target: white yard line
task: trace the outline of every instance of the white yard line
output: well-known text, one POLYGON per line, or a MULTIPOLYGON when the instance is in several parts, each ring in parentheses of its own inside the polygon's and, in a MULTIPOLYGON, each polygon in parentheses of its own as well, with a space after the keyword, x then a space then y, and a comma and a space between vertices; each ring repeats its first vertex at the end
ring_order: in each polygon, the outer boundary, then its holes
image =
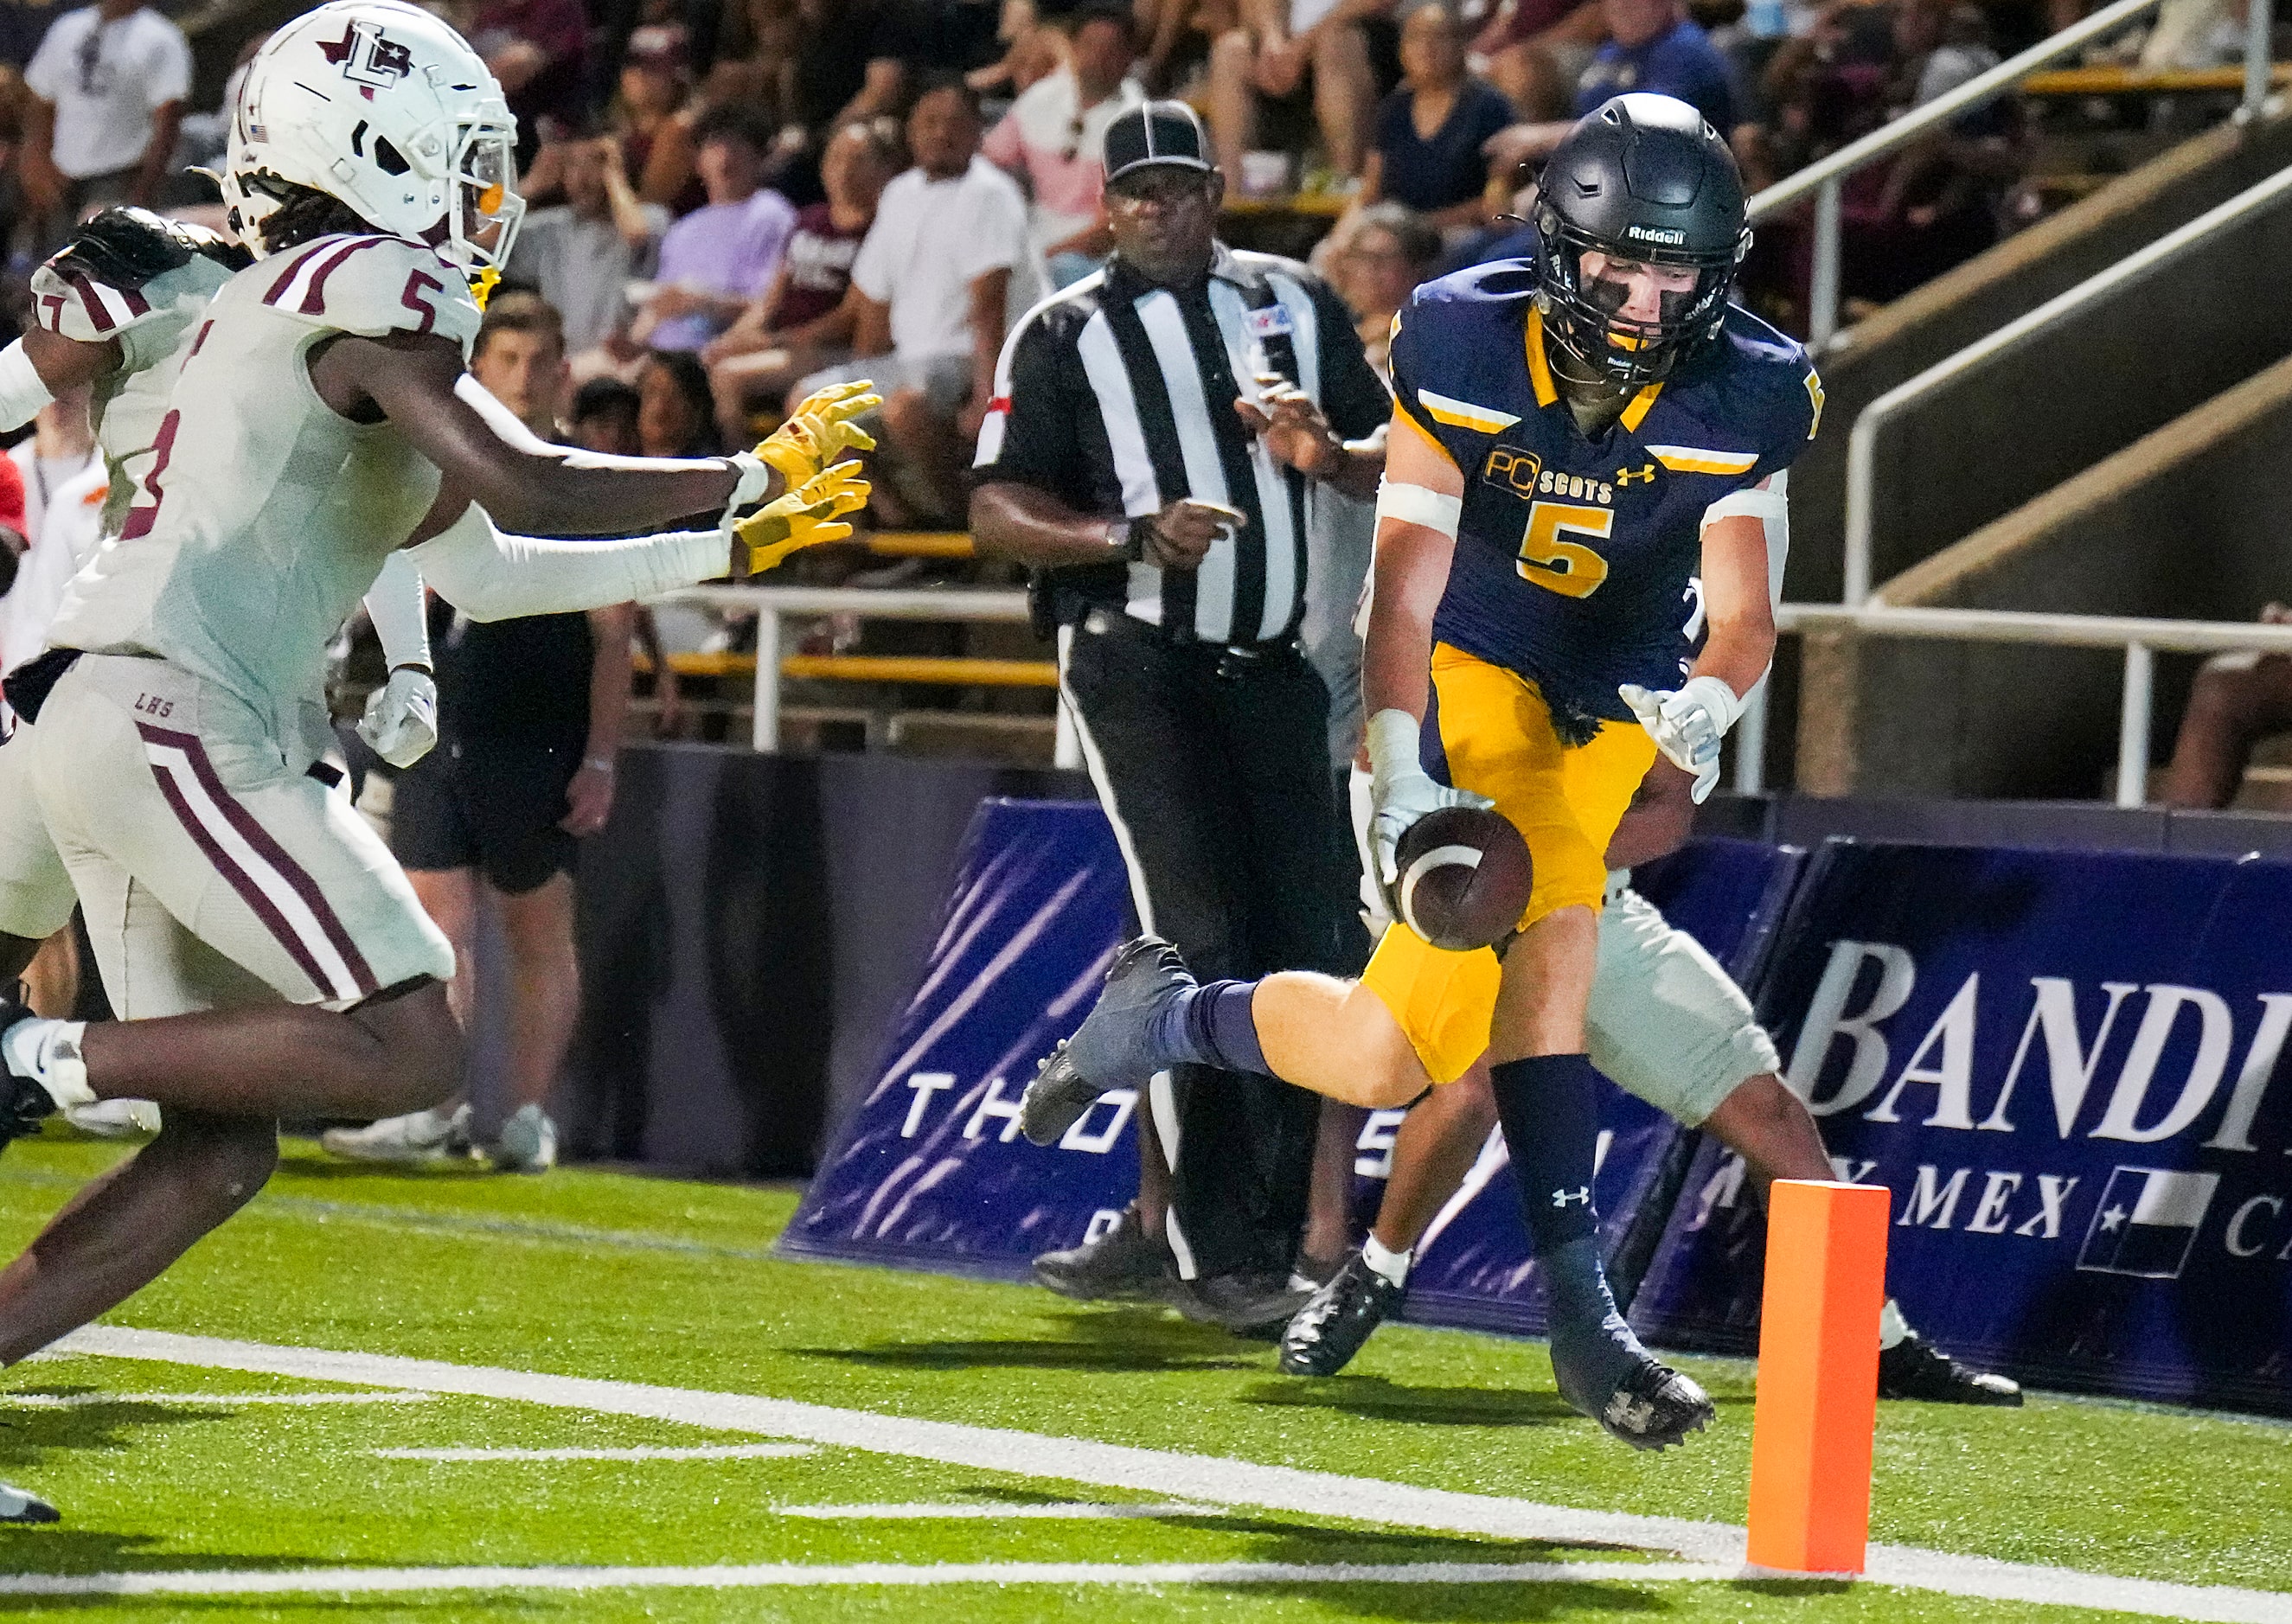
POLYGON ((373 1450, 370 1453, 376 1459, 433 1462, 672 1461, 795 1458, 815 1454, 817 1446, 807 1443, 760 1443, 753 1444, 677 1447, 644 1446, 584 1448, 406 1448, 373 1450))
POLYGON ((1699 1564, 1311 1564, 1237 1562, 1216 1564, 986 1563, 909 1565, 888 1564, 670 1567, 461 1567, 122 1572, 81 1575, 0 1575, 0 1596, 128 1596, 376 1593, 507 1589, 577 1591, 624 1588, 993 1585, 1136 1586, 1376 1583, 1416 1585, 1715 1581, 1734 1577, 1730 1567, 1699 1564))
POLYGON ((437 1395, 432 1393, 352 1391, 303 1393, 139 1393, 82 1392, 59 1395, 31 1392, 0 1392, 0 1408, 61 1409, 124 1405, 174 1406, 308 1406, 352 1404, 407 1404, 435 1402, 437 1395))
POLYGON ((782 1505, 771 1507, 773 1515, 826 1520, 928 1520, 954 1519, 994 1521, 1040 1519, 1110 1520, 1219 1516, 1228 1515, 1226 1507, 1188 1502, 1127 1504, 1095 1502, 916 1503, 827 1505, 782 1505))
MULTIPOLYGON (((1614 1545, 1665 1551, 1740 1572, 1744 1531, 1732 1525, 1568 1507, 1208 1456, 855 1411, 788 1400, 95 1325, 60 1343, 62 1351, 354 1385, 430 1391, 671 1421, 1006 1473, 1328 1518, 1573 1545, 1614 1545)), ((2049 1604, 2230 1624, 2292 1624, 2292 1594, 2130 1579, 1901 1547, 1872 1546, 1868 1577, 1879 1583, 1963 1596, 2049 1604)))

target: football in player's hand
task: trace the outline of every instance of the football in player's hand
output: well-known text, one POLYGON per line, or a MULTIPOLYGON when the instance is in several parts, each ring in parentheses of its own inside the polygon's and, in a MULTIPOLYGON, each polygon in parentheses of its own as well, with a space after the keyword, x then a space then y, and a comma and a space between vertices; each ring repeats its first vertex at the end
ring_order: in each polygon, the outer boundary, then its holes
POLYGON ((1492 809, 1449 808, 1429 813, 1405 830, 1397 847, 1395 897, 1402 921, 1432 946, 1448 951, 1468 951, 1494 945, 1513 931, 1528 906, 1532 883, 1532 863, 1526 843, 1513 824, 1492 809))

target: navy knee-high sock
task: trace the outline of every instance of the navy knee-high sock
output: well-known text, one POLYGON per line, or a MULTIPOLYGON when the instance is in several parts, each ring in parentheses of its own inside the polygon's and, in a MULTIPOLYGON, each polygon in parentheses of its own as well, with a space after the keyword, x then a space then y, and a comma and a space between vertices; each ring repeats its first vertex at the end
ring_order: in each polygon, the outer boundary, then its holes
POLYGON ((1271 1074, 1256 1034, 1251 1004, 1256 983, 1223 980, 1187 988, 1154 1010, 1148 1026, 1149 1043, 1161 1065, 1199 1064, 1231 1071, 1271 1074))
POLYGON ((1597 1216, 1592 1192, 1597 1129, 1597 1074, 1586 1054, 1530 1057, 1492 1066, 1493 1090, 1536 1256, 1545 1258, 1565 1244, 1596 1234, 1597 1216))

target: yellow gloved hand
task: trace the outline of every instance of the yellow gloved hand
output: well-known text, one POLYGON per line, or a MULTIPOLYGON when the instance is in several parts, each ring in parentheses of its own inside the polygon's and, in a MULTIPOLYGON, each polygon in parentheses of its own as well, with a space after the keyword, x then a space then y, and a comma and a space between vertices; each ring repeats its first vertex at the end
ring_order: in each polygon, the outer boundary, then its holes
POLYGON ((860 464, 851 460, 833 464, 747 518, 732 521, 731 528, 738 541, 747 549, 747 571, 752 575, 771 568, 793 552, 806 547, 843 540, 853 533, 852 525, 842 521, 842 516, 862 509, 869 499, 871 484, 860 475, 860 464))
POLYGON ((784 423, 755 448, 755 457, 779 473, 791 490, 803 484, 845 450, 873 450, 877 443, 853 421, 884 404, 870 382, 862 380, 824 387, 800 403, 784 423))

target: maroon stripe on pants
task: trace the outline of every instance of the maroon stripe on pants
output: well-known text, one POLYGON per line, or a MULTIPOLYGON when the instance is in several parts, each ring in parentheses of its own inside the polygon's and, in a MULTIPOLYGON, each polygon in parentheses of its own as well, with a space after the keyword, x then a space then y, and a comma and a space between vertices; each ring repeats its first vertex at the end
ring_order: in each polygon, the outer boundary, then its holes
MULTIPOLYGON (((224 787, 197 736, 137 724, 145 739, 182 749, 204 789, 257 856, 269 864, 301 897, 351 972, 360 997, 373 994, 381 986, 363 956, 314 880, 224 787)), ((313 976, 321 988, 330 986, 327 977, 313 976)))

